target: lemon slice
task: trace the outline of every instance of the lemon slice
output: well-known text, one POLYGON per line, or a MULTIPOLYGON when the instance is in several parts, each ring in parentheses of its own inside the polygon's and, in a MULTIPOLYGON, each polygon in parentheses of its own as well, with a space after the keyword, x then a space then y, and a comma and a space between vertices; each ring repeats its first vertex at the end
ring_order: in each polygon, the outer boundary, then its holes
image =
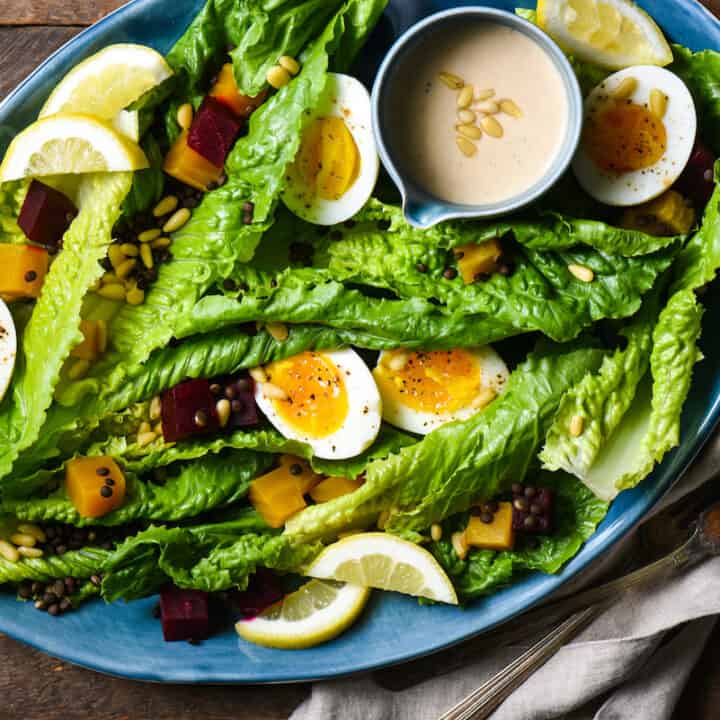
POLYGON ((366 605, 370 592, 368 588, 326 580, 312 580, 254 618, 237 622, 236 630, 243 639, 263 646, 287 649, 298 649, 310 647, 332 639, 341 633, 353 623, 366 605))
MULTIPOLYGON (((40 113, 40 118, 63 112, 77 112, 94 116, 104 120, 115 120, 121 112, 146 92, 171 76, 173 72, 163 56, 151 48, 134 44, 116 44, 107 47, 74 67, 61 81, 47 100, 40 113)), ((137 112, 126 112, 124 116, 114 122, 117 129, 137 141, 137 112)))
POLYGON ((0 182, 23 178, 62 174, 74 174, 98 172, 132 171, 148 167, 147 158, 139 146, 119 133, 109 124, 96 118, 82 114, 65 113, 53 115, 37 121, 16 136, 10 145, 0 168, 0 182))
POLYGON ((629 0, 539 0, 537 8, 538 24, 562 47, 577 58, 611 69, 620 69, 634 65, 646 64, 664 66, 673 61, 672 51, 659 27, 649 15, 629 0))
POLYGON ((451 581, 433 556, 424 548, 387 533, 360 533, 349 536, 329 546, 319 556, 303 573, 311 577, 329 578, 354 584, 428 598, 437 601, 452 604, 459 603, 451 581))

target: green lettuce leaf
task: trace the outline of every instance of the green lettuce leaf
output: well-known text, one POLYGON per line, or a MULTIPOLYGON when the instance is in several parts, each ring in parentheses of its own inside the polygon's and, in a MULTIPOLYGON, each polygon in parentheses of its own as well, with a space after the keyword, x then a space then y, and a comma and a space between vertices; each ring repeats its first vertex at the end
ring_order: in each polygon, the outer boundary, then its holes
POLYGON ((0 584, 7 583, 18 583, 24 580, 36 580, 42 582, 46 582, 54 578, 63 578, 69 576, 82 579, 88 578, 101 572, 104 564, 111 555, 111 551, 93 547, 89 547, 79 550, 69 551, 59 556, 45 556, 41 558, 25 558, 16 563, 12 563, 0 557, 0 584))
POLYGON ((322 549, 319 543, 298 543, 269 531, 256 513, 249 511, 235 520, 218 524, 170 528, 162 526, 152 527, 127 540, 117 548, 106 564, 102 587, 103 597, 110 601, 120 599, 131 600, 153 593, 169 580, 181 587, 215 591, 246 587, 249 576, 260 566, 283 571, 296 569, 312 559, 322 549))
POLYGON ((428 434, 422 441, 404 449, 387 459, 371 463, 366 470, 366 482, 353 493, 322 504, 306 508, 288 521, 285 531, 286 535, 308 538, 330 537, 348 529, 365 526, 375 521, 382 510, 387 514, 385 529, 414 538, 433 523, 468 508, 480 499, 493 497, 511 482, 521 481, 565 391, 600 364, 604 352, 580 346, 566 347, 560 346, 535 353, 512 373, 505 392, 486 409, 469 420, 447 424, 428 434))
POLYGON ((555 529, 552 534, 535 538, 532 544, 518 536, 516 549, 509 551, 497 551, 472 549, 465 560, 460 560, 452 546, 450 539, 453 532, 464 529, 467 522, 467 514, 454 517, 443 523, 443 540, 431 543, 428 547, 449 575, 462 601, 468 601, 491 593, 517 580, 521 574, 531 571, 555 573, 576 554, 582 545, 594 532, 598 524, 606 514, 608 505, 593 494, 588 488, 571 476, 564 473, 542 473, 534 483, 540 486, 552 488, 555 493, 555 529))
POLYGON ((120 213, 121 204, 130 189, 132 175, 128 173, 90 175, 81 182, 77 202, 79 213, 64 236, 63 248, 54 261, 46 277, 41 295, 34 307, 32 315, 22 335, 21 348, 10 391, 0 407, 0 479, 6 475, 20 452, 30 446, 37 438, 64 362, 70 351, 82 338, 79 328, 82 300, 88 289, 102 274, 103 270, 98 261, 103 258, 112 239, 112 229, 120 213))
POLYGON ((48 521, 71 524, 80 527, 90 525, 117 526, 141 519, 150 520, 175 521, 190 518, 213 509, 229 505, 245 497, 253 479, 271 466, 272 456, 248 451, 233 451, 200 459, 180 466, 168 468, 168 479, 162 484, 139 478, 129 471, 126 475, 126 496, 121 507, 99 518, 87 518, 80 515, 68 496, 63 485, 47 497, 4 501, 0 506, 0 511, 10 513, 20 520, 31 521, 48 521))
POLYGON ((17 224, 17 220, 28 188, 28 181, 18 181, 0 183, 0 243, 24 243, 28 240, 17 224))

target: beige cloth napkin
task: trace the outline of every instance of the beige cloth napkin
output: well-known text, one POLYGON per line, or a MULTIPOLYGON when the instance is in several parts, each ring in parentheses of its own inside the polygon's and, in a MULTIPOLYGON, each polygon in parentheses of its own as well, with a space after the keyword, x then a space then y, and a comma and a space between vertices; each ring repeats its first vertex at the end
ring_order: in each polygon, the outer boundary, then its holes
MULTIPOLYGON (((572 643, 565 647, 504 702, 493 715, 493 720, 544 720, 557 717, 569 720, 668 720, 691 671, 697 661, 720 613, 720 558, 713 558, 658 586, 625 595, 595 621, 572 643)), ((526 644, 509 646, 477 657, 476 661, 450 674, 437 677, 404 691, 394 692, 381 688, 368 675, 314 684, 311 696, 293 714, 290 720, 436 720, 441 714, 524 651, 536 639, 531 637, 526 644)), ((654 513, 711 479, 720 468, 720 432, 715 435, 688 472, 659 505, 654 513)), ((605 567, 621 554, 632 538, 626 538, 601 565, 605 567)), ((589 581, 599 572, 597 566, 572 583, 574 589, 589 581)))

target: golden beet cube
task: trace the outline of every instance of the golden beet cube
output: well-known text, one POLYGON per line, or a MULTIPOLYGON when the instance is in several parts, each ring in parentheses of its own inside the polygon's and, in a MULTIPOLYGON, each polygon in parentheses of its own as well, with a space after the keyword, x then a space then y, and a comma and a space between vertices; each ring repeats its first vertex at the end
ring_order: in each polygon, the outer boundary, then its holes
POLYGON ((256 478, 252 481, 249 494, 249 499, 251 503, 269 525, 274 528, 282 527, 288 519, 306 506, 298 477, 292 474, 290 470, 291 465, 285 465, 256 478))
POLYGON ((515 536, 512 524, 512 504, 508 502, 500 502, 497 512, 494 513, 492 521, 488 523, 483 522, 479 516, 471 516, 465 531, 465 538, 468 545, 478 548, 497 550, 509 550, 513 548, 515 536))
POLYGON ((496 270, 498 261, 502 254, 502 248, 498 239, 495 238, 480 244, 470 243, 454 248, 453 252, 458 260, 458 268, 465 284, 471 284, 477 280, 478 276, 489 275, 496 270))
POLYGON ((669 190, 653 200, 634 207, 627 208, 623 213, 620 224, 622 228, 640 231, 657 236, 680 235, 687 235, 694 226, 696 221, 695 211, 690 203, 681 194, 674 190, 669 190))
POLYGON ((24 298, 35 298, 39 297, 49 266, 49 256, 46 250, 36 246, 24 244, 0 244, 0 297, 8 301, 24 298))
POLYGON ((126 486, 124 474, 112 458, 108 456, 75 458, 67 463, 65 485, 67 494, 80 515, 89 518, 95 518, 103 516, 123 505, 126 490, 126 486))
POLYGON ((316 503, 327 502, 341 496, 349 494, 358 489, 363 483, 359 480, 354 480, 342 477, 329 477, 318 484, 309 494, 316 503))
POLYGON ((285 454, 280 456, 280 464, 281 468, 286 468, 289 473, 293 476, 298 484, 301 494, 308 494, 318 483, 322 481, 324 476, 315 473, 308 462, 301 458, 294 456, 285 454))
POLYGON ((188 131, 184 130, 172 146, 166 155, 163 168, 165 172, 181 182, 204 192, 208 191, 210 185, 218 182, 223 172, 223 168, 215 165, 191 148, 188 144, 188 131))

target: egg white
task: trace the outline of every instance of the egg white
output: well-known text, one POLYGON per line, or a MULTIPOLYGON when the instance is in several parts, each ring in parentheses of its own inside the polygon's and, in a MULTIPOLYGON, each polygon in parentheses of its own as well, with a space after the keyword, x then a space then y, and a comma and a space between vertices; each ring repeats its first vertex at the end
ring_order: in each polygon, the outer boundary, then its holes
POLYGON ((0 402, 6 393, 11 381, 14 370, 17 351, 17 339, 15 326, 13 318, 7 306, 4 301, 0 299, 0 402))
POLYGON ((595 108, 606 100, 626 77, 633 77, 638 81, 637 88, 629 99, 635 104, 649 106, 650 93, 655 87, 668 97, 667 112, 662 120, 667 131, 667 147, 663 156, 653 165, 645 169, 623 173, 606 172, 597 166, 581 143, 573 162, 573 169, 579 182, 588 194, 600 202, 614 206, 632 206, 651 200, 669 189, 678 178, 689 160, 694 144, 697 128, 697 114, 692 97, 687 87, 677 75, 663 68, 648 65, 630 67, 612 75, 594 89, 585 101, 585 118, 595 108))
MULTIPOLYGON (((474 408, 470 405, 464 406, 452 411, 427 412, 418 410, 403 403, 393 395, 384 392, 381 381, 378 385, 382 400, 383 420, 401 429, 414 433, 424 435, 443 425, 456 420, 465 420, 482 411, 482 407, 474 408)), ((509 374, 506 364, 491 346, 464 349, 474 360, 480 371, 480 385, 479 392, 483 389, 493 389, 498 396, 504 391, 509 374)), ((383 351, 380 355, 376 367, 381 365, 387 353, 383 351)))
POLYGON ((286 206, 299 217, 313 224, 328 226, 342 222, 354 216, 366 203, 374 190, 379 170, 379 160, 372 130, 370 95, 362 83, 353 77, 344 74, 328 73, 328 78, 321 101, 306 120, 306 127, 319 118, 334 116, 343 119, 354 140, 359 156, 359 169, 355 181, 338 200, 327 200, 315 194, 313 189, 307 188, 301 174, 293 163, 286 172, 287 186, 281 197, 286 206))
POLYGON ((344 459, 357 456, 370 446, 377 436, 381 426, 382 406, 380 395, 370 370, 357 353, 350 349, 334 351, 325 351, 317 353, 333 363, 337 368, 342 378, 347 395, 348 403, 347 414, 340 428, 327 436, 319 438, 308 435, 286 422, 276 409, 274 400, 268 398, 263 390, 264 383, 255 383, 255 398, 258 405, 271 423, 284 437, 306 443, 311 446, 315 456, 326 459, 344 459))

